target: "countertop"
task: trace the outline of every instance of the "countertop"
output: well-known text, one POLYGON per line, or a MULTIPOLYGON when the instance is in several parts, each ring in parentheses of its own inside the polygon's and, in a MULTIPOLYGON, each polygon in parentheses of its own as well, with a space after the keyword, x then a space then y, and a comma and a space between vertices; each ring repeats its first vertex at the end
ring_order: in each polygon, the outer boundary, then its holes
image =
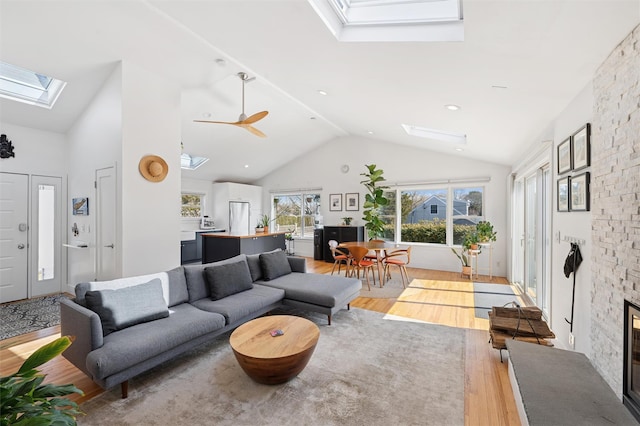
POLYGON ((228 238, 251 238, 271 236, 276 235, 285 234, 288 232, 282 231, 277 232, 261 233, 254 234, 242 235, 231 234, 227 232, 207 233, 202 233, 202 237, 228 238))

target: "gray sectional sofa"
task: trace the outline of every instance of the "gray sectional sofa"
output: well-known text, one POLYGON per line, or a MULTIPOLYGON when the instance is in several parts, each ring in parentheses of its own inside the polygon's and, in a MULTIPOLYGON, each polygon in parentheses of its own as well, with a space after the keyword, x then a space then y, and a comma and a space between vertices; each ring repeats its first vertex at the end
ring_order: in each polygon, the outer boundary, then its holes
POLYGON ((292 306, 328 315, 329 326, 333 313, 348 306, 359 294, 361 283, 358 279, 307 273, 305 258, 287 256, 279 249, 272 252, 246 256, 242 255, 209 264, 181 266, 166 272, 99 282, 80 283, 75 287, 76 296, 74 300, 61 300, 61 334, 75 336, 76 340, 62 355, 105 389, 121 384, 123 398, 127 397, 129 379, 167 361, 244 323, 283 305, 292 306))

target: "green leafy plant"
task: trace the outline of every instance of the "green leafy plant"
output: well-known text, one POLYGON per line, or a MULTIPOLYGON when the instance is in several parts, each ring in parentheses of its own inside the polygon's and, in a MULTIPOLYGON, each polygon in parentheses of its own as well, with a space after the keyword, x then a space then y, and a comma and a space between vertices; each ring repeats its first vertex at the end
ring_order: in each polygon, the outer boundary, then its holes
MULTIPOLYGON (((462 246, 467 250, 472 249, 472 246, 477 246, 479 242, 478 232, 474 229, 466 233, 464 239, 462 246)), ((473 249, 477 249, 477 247, 473 249)))
POLYGON ((353 219, 352 217, 343 217, 342 219, 345 225, 349 226, 351 223, 353 219))
POLYGON ((271 221, 269 215, 265 214, 260 217, 259 218, 257 222, 257 228, 261 228, 268 227, 271 221))
POLYGON ((61 354, 74 341, 73 337, 63 336, 40 348, 28 357, 16 373, 5 377, 0 377, 0 426, 14 425, 18 426, 45 425, 76 425, 76 415, 81 414, 76 403, 66 398, 61 397, 75 393, 83 395, 82 391, 71 384, 63 385, 43 384, 46 375, 40 373, 36 368, 61 354))
POLYGON ((385 180, 382 169, 378 169, 375 164, 365 165, 369 172, 360 174, 368 179, 359 182, 364 185, 368 192, 365 196, 365 200, 363 204, 363 218, 370 239, 378 238, 383 236, 385 223, 380 219, 380 208, 387 205, 389 201, 384 195, 384 191, 388 186, 378 185, 385 180))
POLYGON ((486 243, 492 241, 496 241, 496 233, 493 228, 493 225, 488 221, 480 221, 476 226, 476 231, 478 238, 479 243, 486 243))
POLYGON ((463 248, 460 249, 459 253, 455 248, 451 247, 451 250, 458 258, 460 260, 463 267, 467 267, 471 266, 470 261, 469 263, 469 258, 466 253, 467 250, 463 248))

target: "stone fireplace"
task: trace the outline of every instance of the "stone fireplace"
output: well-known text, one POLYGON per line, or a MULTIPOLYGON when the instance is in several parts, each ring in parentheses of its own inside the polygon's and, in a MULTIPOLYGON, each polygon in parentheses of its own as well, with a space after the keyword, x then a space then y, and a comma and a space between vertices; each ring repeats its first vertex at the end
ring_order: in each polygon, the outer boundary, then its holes
MULTIPOLYGON (((592 278, 591 289, 591 362, 622 401, 625 381, 635 383, 634 391, 640 395, 640 381, 633 381, 634 373, 640 375, 635 366, 625 377, 624 361, 625 353, 625 335, 636 337, 634 332, 625 332, 624 323, 629 314, 625 311, 628 305, 640 307, 640 26, 634 29, 611 53, 598 69, 593 81, 594 106, 592 128, 592 172, 591 195, 592 250, 591 257, 592 278)), ((634 350, 631 356, 632 360, 639 353, 634 350)), ((640 309, 636 313, 640 319, 640 309)))

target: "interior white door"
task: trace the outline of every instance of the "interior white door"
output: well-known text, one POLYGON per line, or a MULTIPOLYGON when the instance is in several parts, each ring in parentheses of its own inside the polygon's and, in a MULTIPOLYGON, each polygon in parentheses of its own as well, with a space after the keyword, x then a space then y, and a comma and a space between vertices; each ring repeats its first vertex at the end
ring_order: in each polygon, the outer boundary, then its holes
POLYGON ((62 283, 62 264, 61 260, 62 244, 61 238, 62 228, 62 181, 60 177, 41 176, 33 175, 31 185, 31 266, 31 297, 60 292, 62 283))
POLYGON ((27 298, 28 294, 28 175, 7 173, 1 172, 0 177, 0 303, 23 299, 27 298))
POLYGON ((116 185, 116 172, 114 167, 96 170, 96 280, 108 280, 118 277, 117 268, 117 254, 118 246, 116 238, 116 202, 117 198, 116 185))

